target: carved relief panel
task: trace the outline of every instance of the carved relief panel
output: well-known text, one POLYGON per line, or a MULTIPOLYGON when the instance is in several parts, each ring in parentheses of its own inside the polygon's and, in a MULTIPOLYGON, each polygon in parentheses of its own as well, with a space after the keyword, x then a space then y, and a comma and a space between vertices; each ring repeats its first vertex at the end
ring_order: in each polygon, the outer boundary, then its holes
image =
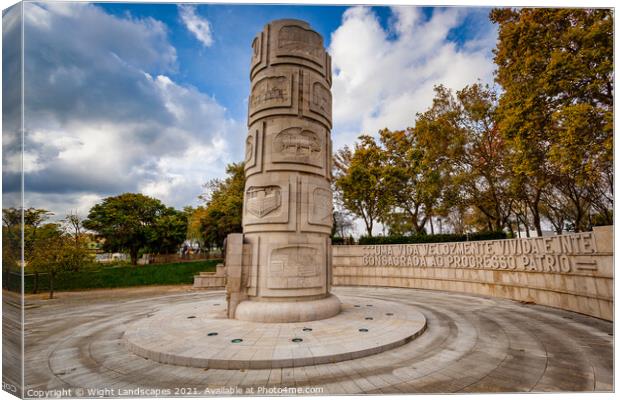
POLYGON ((282 20, 272 22, 269 26, 269 65, 272 66, 283 64, 291 65, 293 64, 302 65, 315 71, 328 80, 329 71, 327 66, 328 62, 325 49, 323 47, 323 40, 319 34, 310 29, 309 25, 305 22, 292 20, 282 20))
POLYGON ((319 76, 315 74, 307 74, 307 84, 304 85, 304 115, 313 119, 325 125, 327 129, 331 129, 332 123, 332 95, 324 79, 319 79, 319 76))
POLYGON ((324 126, 310 121, 297 118, 288 118, 280 117, 277 123, 268 123, 265 135, 264 165, 265 171, 298 171, 316 174, 330 179, 326 168, 328 161, 328 145, 327 140, 328 132, 324 126))
POLYGON ((333 222, 333 207, 332 192, 328 182, 324 179, 312 176, 300 176, 301 193, 302 197, 301 204, 301 230, 311 232, 331 233, 331 229, 333 222))
POLYGON ((251 167, 255 165, 256 161, 256 155, 255 157, 256 149, 256 139, 255 132, 250 131, 246 137, 245 150, 245 156, 244 160, 246 169, 251 167))
POLYGON ((247 189, 245 194, 246 200, 246 211, 258 218, 261 218, 280 208, 282 195, 280 186, 270 185, 272 186, 252 186, 247 189))
POLYGON ((331 94, 328 88, 325 87, 325 85, 319 82, 315 82, 311 85, 310 102, 310 109, 315 112, 326 116, 331 120, 332 105, 332 101, 331 94))
POLYGON ((316 246, 300 245, 288 245, 286 246, 278 247, 271 250, 268 266, 268 277, 267 281, 269 289, 297 289, 321 287, 323 283, 320 267, 323 263, 321 251, 316 246))
POLYGON ((295 226, 297 219, 296 211, 297 203, 296 186, 294 182, 294 177, 290 177, 282 176, 283 179, 276 179, 279 177, 271 175, 256 174, 251 176, 246 179, 244 198, 243 223, 244 233, 252 232, 285 231, 295 230, 295 226))
POLYGON ((266 32, 262 32, 257 35, 252 43, 252 56, 250 69, 251 75, 257 67, 262 64, 262 67, 266 67, 265 53, 264 46, 265 42, 264 37, 266 36, 266 32))
POLYGON ((298 25, 284 25, 278 30, 277 39, 277 47, 279 55, 296 56, 309 59, 320 64, 324 52, 322 39, 320 35, 312 30, 306 29, 298 25))
POLYGON ((284 74, 264 77, 255 82, 252 88, 249 103, 249 113, 252 115, 261 110, 280 107, 285 107, 287 108, 292 106, 293 86, 293 79, 292 74, 284 74))
POLYGON ((246 177, 255 173, 261 172, 262 166, 262 150, 264 138, 263 134, 266 122, 262 121, 250 126, 248 134, 245 144, 245 156, 244 160, 245 164, 245 171, 246 177))
POLYGON ((320 167, 322 166, 322 159, 321 155, 323 148, 323 141, 320 135, 311 130, 298 127, 293 127, 282 130, 272 139, 271 154, 271 161, 275 163, 284 162, 299 163, 313 165, 320 167))
POLYGON ((310 201, 308 220, 310 224, 327 225, 331 225, 333 216, 332 203, 332 194, 330 189, 320 187, 316 187, 310 195, 309 193, 310 201))

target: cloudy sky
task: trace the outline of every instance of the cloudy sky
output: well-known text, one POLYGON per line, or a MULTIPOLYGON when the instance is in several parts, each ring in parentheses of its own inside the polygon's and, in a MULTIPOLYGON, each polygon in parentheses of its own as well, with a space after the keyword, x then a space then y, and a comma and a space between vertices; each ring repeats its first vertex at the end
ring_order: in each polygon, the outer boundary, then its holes
MULTIPOLYGON (((288 17, 306 20, 322 35, 333 59, 334 148, 353 143, 360 133, 375 134, 380 128, 401 129, 413 124, 415 113, 423 111, 431 104, 433 86, 442 83, 457 90, 478 80, 491 83, 493 72, 492 55, 497 29, 488 21, 488 8, 457 8, 302 6, 44 3, 24 3, 26 131, 24 161, 27 206, 49 209, 61 216, 73 209, 85 216, 92 205, 107 196, 128 192, 142 192, 177 208, 197 204, 202 184, 210 179, 224 176, 225 164, 242 160, 246 123, 250 52, 252 39, 269 20, 288 17)), ((13 110, 5 105, 3 181, 5 199, 19 189, 19 157, 10 153, 17 140, 9 120, 13 110)), ((15 13, 4 13, 4 68, 6 72, 18 58, 6 56, 12 51, 9 38, 16 38, 19 27, 15 13)), ((3 86, 6 100, 10 88, 3 86)))

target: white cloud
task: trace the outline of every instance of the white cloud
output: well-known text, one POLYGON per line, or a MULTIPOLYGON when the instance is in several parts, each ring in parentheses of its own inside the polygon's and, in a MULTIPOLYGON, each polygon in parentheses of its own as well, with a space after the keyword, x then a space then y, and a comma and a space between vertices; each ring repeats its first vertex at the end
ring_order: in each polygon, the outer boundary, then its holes
MULTIPOLYGON (((229 118, 226 109, 211 96, 193 87, 177 83, 172 77, 177 68, 176 50, 169 42, 166 25, 151 18, 142 19, 111 16, 95 5, 80 3, 29 3, 25 6, 27 41, 26 68, 27 80, 25 156, 24 161, 27 205, 46 208, 62 216, 70 210, 77 210, 85 215, 91 206, 105 197, 126 192, 140 192, 157 197, 165 203, 178 208, 195 203, 205 181, 224 175, 225 165, 243 153, 235 146, 229 145, 228 140, 234 143, 244 136, 244 125, 229 118)), ((18 175, 9 169, 5 170, 13 192, 19 189, 18 175)), ((5 159, 5 168, 21 161, 5 159)))
POLYGON ((211 26, 208 20, 197 15, 196 12, 196 7, 191 5, 179 5, 178 7, 181 19, 188 30, 193 33, 198 40, 206 47, 212 46, 213 40, 211 26))
POLYGON ((333 61, 334 128, 333 133, 335 150, 353 142, 360 133, 375 134, 381 128, 402 129, 413 125, 416 112, 422 112, 432 104, 434 85, 443 84, 456 91, 479 80, 492 83, 493 66, 491 53, 496 35, 495 29, 489 22, 481 23, 479 35, 459 45, 448 38, 451 31, 463 23, 471 11, 457 8, 435 9, 430 19, 424 16, 421 8, 402 6, 392 8, 392 15, 386 28, 382 27, 376 14, 368 7, 352 7, 345 12, 340 27, 332 34, 330 49, 333 61))

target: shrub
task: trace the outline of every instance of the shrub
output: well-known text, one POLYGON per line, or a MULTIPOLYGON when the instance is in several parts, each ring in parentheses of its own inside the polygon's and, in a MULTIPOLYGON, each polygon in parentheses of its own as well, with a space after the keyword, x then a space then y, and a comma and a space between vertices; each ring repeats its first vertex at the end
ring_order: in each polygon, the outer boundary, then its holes
POLYGON ((336 236, 335 236, 331 238, 332 244, 333 245, 355 245, 355 239, 351 236, 345 238, 336 236))
POLYGON ((496 232, 479 232, 468 234, 437 234, 433 235, 421 234, 405 236, 403 235, 379 236, 373 237, 363 236, 359 238, 359 245, 403 244, 430 243, 473 241, 506 239, 508 235, 504 232, 498 231, 496 232))

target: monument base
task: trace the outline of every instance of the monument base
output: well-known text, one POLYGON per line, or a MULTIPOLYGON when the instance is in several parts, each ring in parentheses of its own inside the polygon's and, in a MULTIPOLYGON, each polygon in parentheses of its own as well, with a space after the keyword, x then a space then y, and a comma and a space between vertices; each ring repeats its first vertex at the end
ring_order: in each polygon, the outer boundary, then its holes
POLYGON ((269 323, 279 323, 302 322, 327 319, 333 317, 339 313, 341 308, 341 301, 335 296, 330 294, 328 297, 322 299, 305 301, 289 301, 285 302, 277 301, 262 301, 248 300, 238 303, 235 314, 235 319, 246 321, 269 323))
POLYGON ((168 306, 132 323, 124 333, 123 342, 130 351, 137 355, 160 363, 191 367, 223 369, 262 369, 295 367, 337 362, 369 356, 406 344, 423 333, 426 327, 426 318, 413 306, 396 302, 352 296, 342 296, 343 304, 337 298, 323 299, 330 304, 337 303, 341 311, 336 316, 326 319, 295 323, 266 323, 243 321, 227 318, 226 305, 223 297, 209 300, 168 306))

